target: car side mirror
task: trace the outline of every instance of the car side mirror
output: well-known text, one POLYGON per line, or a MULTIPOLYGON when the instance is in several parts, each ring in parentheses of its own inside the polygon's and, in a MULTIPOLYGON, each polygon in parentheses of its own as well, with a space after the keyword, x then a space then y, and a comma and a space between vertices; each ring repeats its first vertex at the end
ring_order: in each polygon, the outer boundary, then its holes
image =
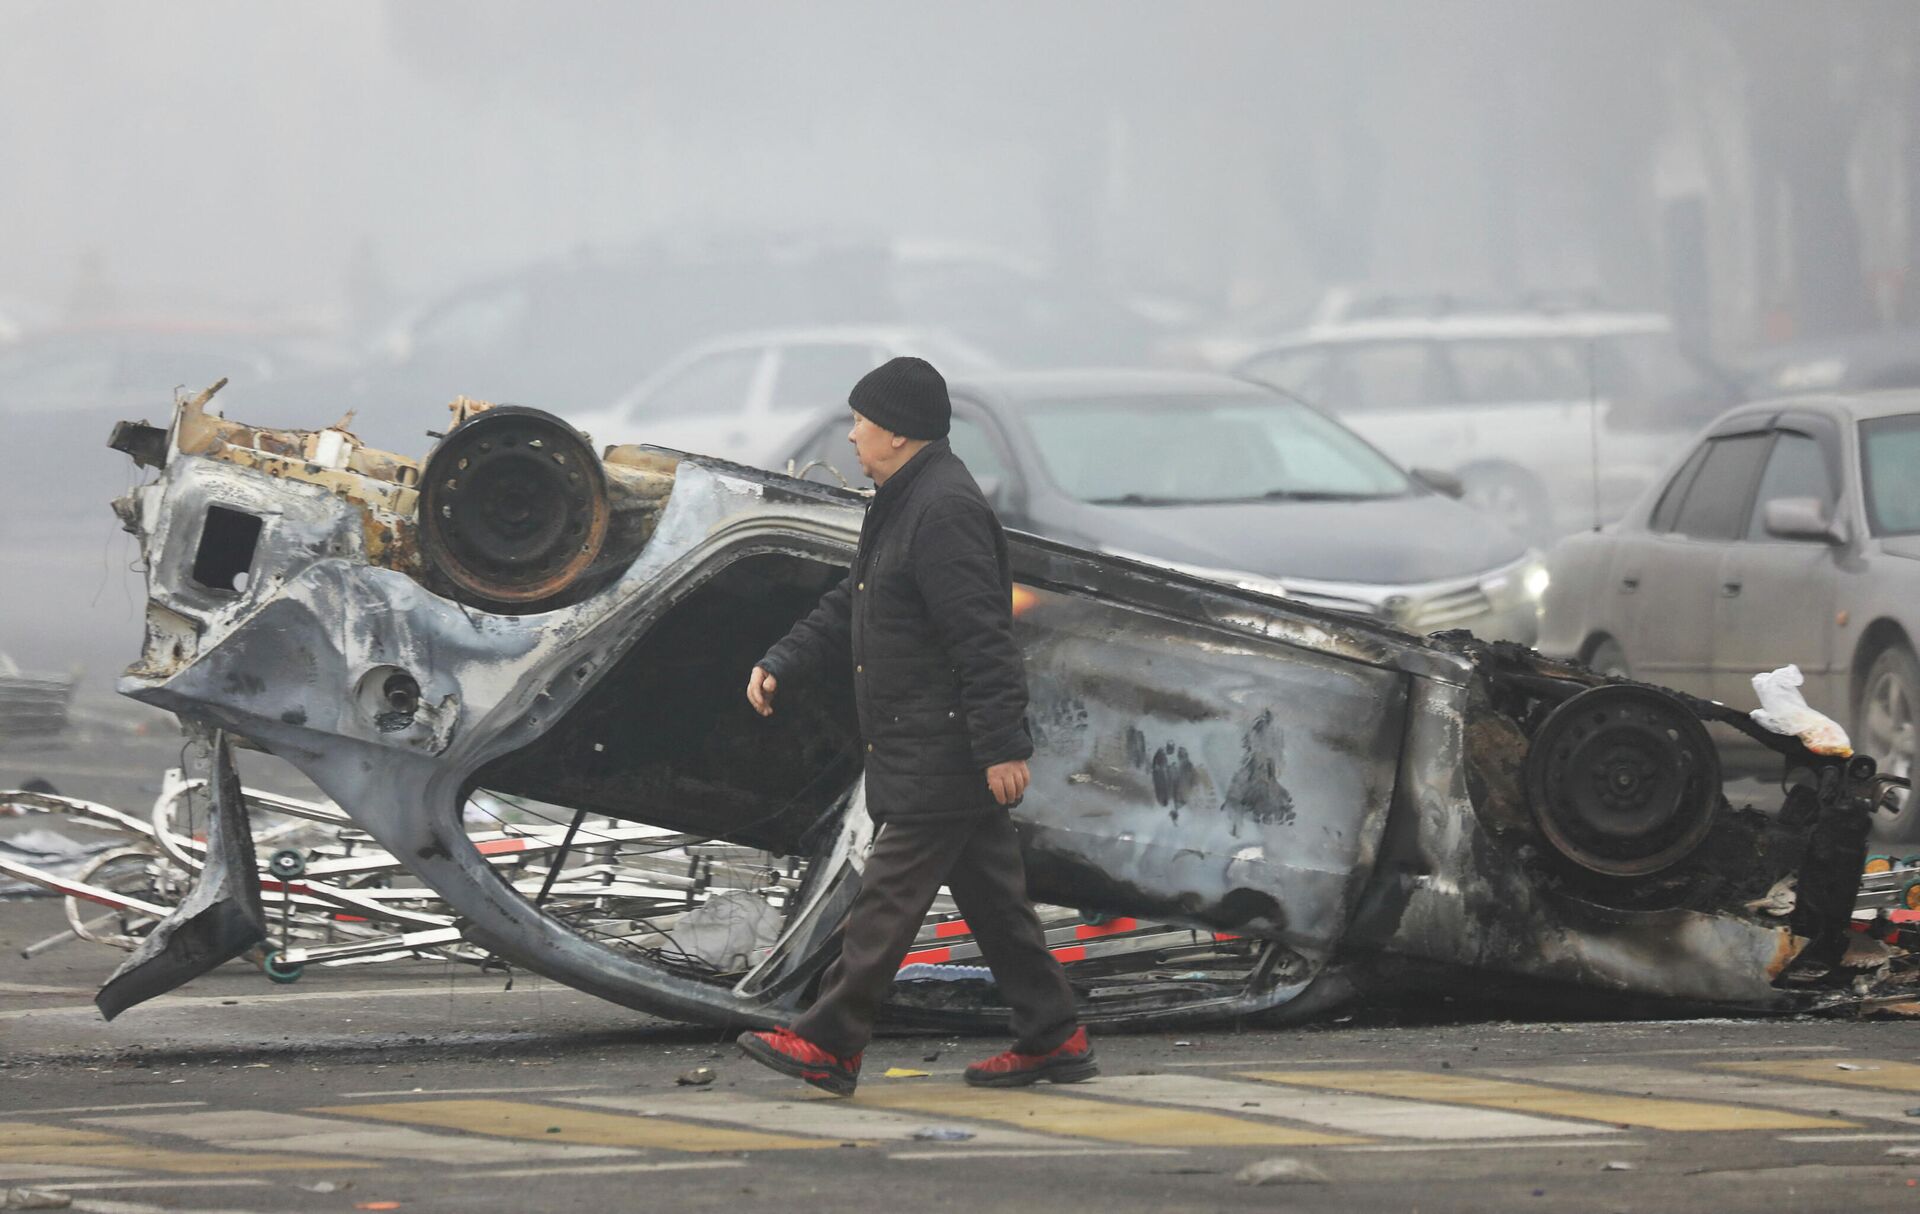
POLYGON ((1410 469, 1410 474, 1414 480, 1431 490, 1454 499, 1461 499, 1465 493, 1465 483, 1457 476, 1440 470, 1420 467, 1410 469))
POLYGON ((1773 537, 1790 540, 1843 544, 1847 539, 1844 527, 1830 517, 1827 507, 1819 499, 1808 497, 1770 499, 1764 506, 1763 521, 1766 532, 1773 537))

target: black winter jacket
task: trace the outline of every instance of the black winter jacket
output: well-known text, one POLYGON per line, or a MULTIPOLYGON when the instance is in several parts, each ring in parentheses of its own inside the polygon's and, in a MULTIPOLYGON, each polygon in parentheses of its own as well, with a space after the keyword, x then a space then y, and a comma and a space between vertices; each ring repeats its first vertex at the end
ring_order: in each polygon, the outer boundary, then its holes
POLYGON ((876 820, 968 814, 995 807, 984 771, 996 763, 1030 757, 1033 750, 1026 725, 1027 692, 1022 658, 1012 639, 1011 578, 1005 533, 970 473, 944 439, 929 444, 882 485, 867 510, 852 571, 759 663, 781 683, 778 695, 839 663, 851 664, 865 765, 869 811, 876 820))

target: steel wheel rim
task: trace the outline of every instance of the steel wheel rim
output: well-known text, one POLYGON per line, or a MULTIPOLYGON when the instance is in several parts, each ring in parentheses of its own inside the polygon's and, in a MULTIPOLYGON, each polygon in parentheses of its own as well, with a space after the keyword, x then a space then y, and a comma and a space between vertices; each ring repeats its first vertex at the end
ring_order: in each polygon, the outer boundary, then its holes
MULTIPOLYGON (((1862 722, 1863 749, 1880 760, 1880 770, 1895 775, 1911 778, 1914 768, 1916 744, 1916 724, 1913 695, 1898 670, 1887 670, 1868 688, 1862 722)), ((1894 793, 1894 803, 1897 809, 1904 810, 1913 797, 1910 792, 1894 793)))

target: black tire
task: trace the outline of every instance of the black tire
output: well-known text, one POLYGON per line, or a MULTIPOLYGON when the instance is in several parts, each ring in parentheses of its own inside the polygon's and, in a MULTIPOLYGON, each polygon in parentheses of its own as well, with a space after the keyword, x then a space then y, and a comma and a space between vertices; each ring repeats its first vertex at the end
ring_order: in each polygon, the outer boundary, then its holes
MULTIPOLYGON (((1869 665, 1853 713, 1852 743, 1857 751, 1873 756, 1883 772, 1914 778, 1916 763, 1916 731, 1920 729, 1920 665, 1911 649, 1899 643, 1880 651, 1869 665)), ((1875 838, 1904 842, 1920 839, 1920 796, 1907 792, 1897 794, 1898 812, 1875 814, 1873 831, 1875 838)))
POLYGON ((1632 678, 1632 673, 1624 647, 1615 639, 1609 636, 1603 636, 1590 647, 1585 664, 1596 673, 1607 677, 1632 678))

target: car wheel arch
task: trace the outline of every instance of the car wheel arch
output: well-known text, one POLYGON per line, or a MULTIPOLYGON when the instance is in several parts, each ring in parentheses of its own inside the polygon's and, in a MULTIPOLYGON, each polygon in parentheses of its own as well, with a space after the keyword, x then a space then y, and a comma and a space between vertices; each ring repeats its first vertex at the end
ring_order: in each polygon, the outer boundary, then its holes
POLYGON ((1598 673, 1607 674, 1594 663, 1603 647, 1610 644, 1618 651, 1622 677, 1631 677, 1631 661, 1624 644, 1619 637, 1604 629, 1595 629, 1583 641, 1579 651, 1581 663, 1598 673))
POLYGON ((1847 705, 1850 713, 1857 709, 1861 697, 1865 691, 1865 680, 1874 661, 1888 648, 1903 647, 1910 652, 1914 651, 1912 637, 1899 621, 1884 616, 1874 620, 1862 631, 1849 664, 1847 705))

